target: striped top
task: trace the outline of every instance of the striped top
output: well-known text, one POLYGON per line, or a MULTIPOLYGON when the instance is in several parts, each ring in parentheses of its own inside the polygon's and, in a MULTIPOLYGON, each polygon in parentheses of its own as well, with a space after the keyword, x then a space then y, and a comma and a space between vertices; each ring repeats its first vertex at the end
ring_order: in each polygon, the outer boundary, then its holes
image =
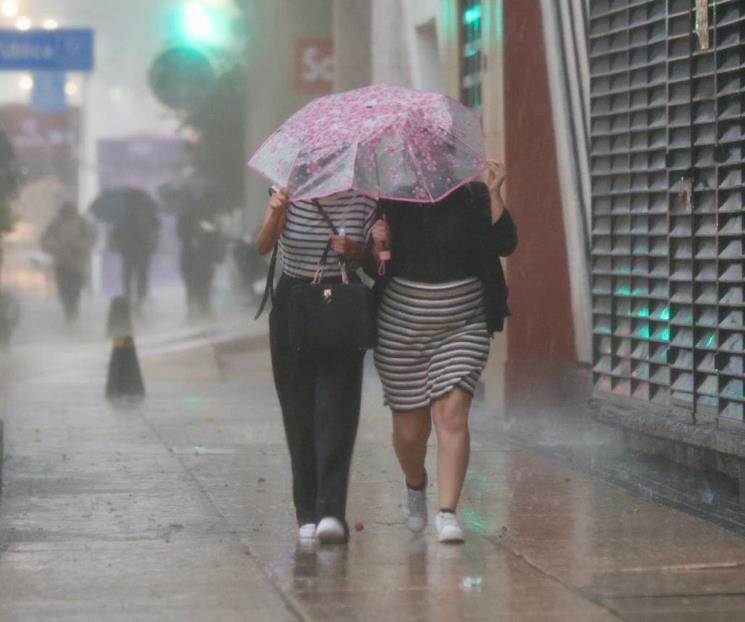
MULTIPOLYGON (((312 279, 314 275, 328 241, 331 230, 328 224, 316 207, 309 201, 299 201, 290 203, 287 213, 287 221, 279 242, 279 257, 282 263, 284 274, 295 278, 312 279)), ((376 215, 377 204, 375 200, 353 191, 349 191, 322 198, 318 200, 337 228, 344 229, 346 237, 358 242, 367 243, 376 215)), ((338 258, 332 248, 329 253, 324 277, 340 277, 340 270, 338 258)))

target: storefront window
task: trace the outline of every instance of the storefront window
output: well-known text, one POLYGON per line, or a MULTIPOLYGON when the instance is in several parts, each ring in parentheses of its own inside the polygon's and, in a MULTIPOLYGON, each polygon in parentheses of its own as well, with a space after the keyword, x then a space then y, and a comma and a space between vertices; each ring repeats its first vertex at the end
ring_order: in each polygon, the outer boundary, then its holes
POLYGON ((482 0, 460 0, 460 57, 461 101, 466 105, 479 109, 482 101, 482 0))

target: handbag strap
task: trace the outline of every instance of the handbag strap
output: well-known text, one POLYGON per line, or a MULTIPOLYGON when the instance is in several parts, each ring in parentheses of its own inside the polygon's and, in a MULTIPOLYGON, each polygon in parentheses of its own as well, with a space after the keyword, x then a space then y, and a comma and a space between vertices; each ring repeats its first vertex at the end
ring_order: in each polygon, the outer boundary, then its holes
POLYGON ((267 275, 265 287, 261 303, 254 319, 257 321, 262 314, 269 299, 274 300, 274 279, 278 249, 278 244, 275 244, 272 255, 267 275))
POLYGON ((338 235, 338 230, 334 223, 326 211, 317 199, 314 199, 312 202, 321 215, 324 219, 334 234, 334 235, 338 235))
MULTIPOLYGON (((313 282, 318 283, 327 264, 328 256, 333 242, 329 239, 318 265, 313 282)), ((315 199, 311 201, 335 235, 339 235, 339 231, 333 221, 318 200, 315 199)), ((348 275, 346 261, 340 257, 339 259, 341 270, 342 281, 348 285, 348 275)))

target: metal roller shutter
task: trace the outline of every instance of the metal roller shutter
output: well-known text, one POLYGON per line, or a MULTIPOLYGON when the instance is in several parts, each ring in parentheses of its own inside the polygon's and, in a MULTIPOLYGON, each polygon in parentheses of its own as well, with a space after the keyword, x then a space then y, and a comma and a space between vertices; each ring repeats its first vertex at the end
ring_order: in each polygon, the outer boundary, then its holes
POLYGON ((591 158, 593 213, 592 239, 594 378, 596 395, 634 399, 677 409, 696 417, 719 417, 743 422, 745 415, 743 355, 745 347, 743 279, 745 228, 743 220, 743 138, 743 76, 745 72, 745 1, 723 0, 708 3, 694 0, 593 0, 590 4, 591 122, 591 158))

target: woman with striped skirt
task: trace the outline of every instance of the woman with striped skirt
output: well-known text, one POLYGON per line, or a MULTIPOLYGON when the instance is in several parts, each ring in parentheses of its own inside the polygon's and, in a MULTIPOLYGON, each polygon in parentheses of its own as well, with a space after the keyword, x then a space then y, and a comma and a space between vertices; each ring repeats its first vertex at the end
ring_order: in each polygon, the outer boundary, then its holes
POLYGON ((434 521, 440 542, 462 542, 463 534, 455 515, 469 460, 470 443, 468 417, 474 390, 488 359, 491 334, 502 329, 504 318, 509 314, 505 281, 499 257, 511 254, 518 244, 515 226, 500 196, 505 177, 502 165, 488 161, 488 184, 474 183, 464 186, 436 204, 415 204, 383 200, 382 204, 387 223, 377 222, 371 231, 377 250, 388 242, 392 255, 386 278, 377 285, 383 290, 378 317, 378 342, 374 359, 383 384, 385 400, 393 412, 393 444, 406 480, 407 528, 420 532, 427 523, 426 491, 428 479, 425 467, 427 444, 433 421, 438 441, 437 479, 439 511, 434 521))

